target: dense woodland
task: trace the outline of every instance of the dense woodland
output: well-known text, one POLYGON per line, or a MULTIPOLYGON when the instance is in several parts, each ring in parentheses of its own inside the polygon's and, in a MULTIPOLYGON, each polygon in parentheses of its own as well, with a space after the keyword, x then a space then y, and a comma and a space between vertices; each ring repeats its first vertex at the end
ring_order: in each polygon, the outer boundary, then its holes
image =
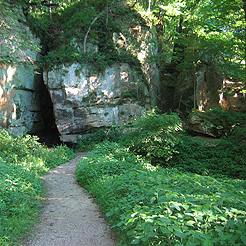
POLYGON ((76 174, 79 184, 92 193, 116 234, 120 245, 246 245, 246 112, 226 111, 220 108, 207 110, 203 116, 212 118, 212 122, 227 129, 222 135, 216 138, 204 138, 191 136, 182 122, 191 110, 197 107, 192 87, 187 91, 181 90, 194 82, 192 77, 204 65, 215 68, 223 78, 241 82, 236 91, 245 96, 246 74, 246 31, 246 0, 204 0, 131 0, 127 1, 107 0, 55 1, 28 0, 11 1, 6 5, 7 1, 0 1, 0 38, 0 42, 12 42, 13 35, 18 32, 21 38, 16 49, 9 50, 8 46, 2 46, 0 57, 0 64, 13 64, 19 62, 17 50, 26 47, 37 49, 23 31, 15 29, 16 11, 22 9, 26 17, 24 21, 41 40, 43 58, 40 65, 28 59, 24 61, 30 66, 41 65, 50 68, 57 64, 70 63, 75 61, 95 64, 95 70, 101 71, 117 61, 130 63, 137 71, 139 63, 131 52, 119 53, 112 42, 112 34, 129 24, 133 28, 149 28, 159 50, 151 58, 160 68, 160 92, 157 105, 138 119, 132 119, 129 123, 122 126, 115 125, 83 136, 72 147, 57 146, 52 151, 38 141, 36 136, 13 136, 5 130, 0 129, 0 245, 21 245, 24 233, 30 233, 40 210, 41 199, 44 193, 40 177, 50 169, 74 157, 76 151, 89 151, 90 155, 78 162, 76 174), (170 101, 175 107, 163 103, 161 90, 166 91, 172 87, 179 96, 170 101), (72 37, 81 40, 82 46, 80 54, 71 45, 72 37), (87 51, 87 43, 97 44, 100 49, 95 53, 87 51), (174 113, 170 111, 178 108, 182 110, 174 113), (185 99, 181 105, 181 94, 185 99))

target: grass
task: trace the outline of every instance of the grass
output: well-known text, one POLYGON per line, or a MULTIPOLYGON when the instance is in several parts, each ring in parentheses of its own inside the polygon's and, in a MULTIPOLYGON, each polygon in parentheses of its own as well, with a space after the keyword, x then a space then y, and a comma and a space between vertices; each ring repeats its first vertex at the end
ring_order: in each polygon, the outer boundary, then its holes
POLYGON ((38 138, 27 135, 17 137, 11 136, 6 130, 0 130, 0 226, 0 245, 18 245, 18 242, 31 230, 29 230, 35 221, 40 208, 41 198, 44 195, 43 188, 40 177, 51 168, 59 165, 74 157, 75 155, 70 149, 65 146, 58 146, 51 150, 37 142, 38 138))

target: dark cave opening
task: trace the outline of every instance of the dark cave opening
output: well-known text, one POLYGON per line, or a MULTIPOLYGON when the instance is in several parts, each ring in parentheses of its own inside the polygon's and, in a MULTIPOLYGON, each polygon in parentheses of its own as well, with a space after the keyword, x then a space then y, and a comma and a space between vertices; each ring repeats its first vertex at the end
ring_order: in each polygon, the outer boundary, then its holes
POLYGON ((43 143, 49 147, 54 147, 52 146, 58 145, 62 143, 60 140, 59 133, 55 122, 55 118, 53 108, 53 104, 48 90, 46 86, 43 81, 43 77, 42 79, 42 83, 40 83, 41 102, 40 109, 41 116, 43 120, 44 125, 44 129, 43 129, 35 134, 39 137, 39 142, 43 143))

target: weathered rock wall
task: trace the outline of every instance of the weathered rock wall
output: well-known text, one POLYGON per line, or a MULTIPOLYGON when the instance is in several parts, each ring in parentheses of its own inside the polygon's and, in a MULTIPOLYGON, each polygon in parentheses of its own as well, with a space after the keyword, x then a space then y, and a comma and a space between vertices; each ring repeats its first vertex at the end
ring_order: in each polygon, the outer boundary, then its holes
POLYGON ((63 141, 68 142, 74 141, 78 135, 83 134, 90 129, 110 126, 114 124, 120 124, 128 122, 129 118, 142 116, 141 115, 149 103, 148 91, 145 83, 139 83, 138 74, 132 70, 128 64, 120 63, 108 68, 102 73, 96 74, 90 74, 89 67, 81 64, 73 64, 69 66, 64 65, 44 73, 44 77, 45 83, 50 93, 54 108, 56 123, 59 132, 63 141))
POLYGON ((33 133, 39 131, 45 127, 40 112, 40 86, 43 78, 36 74, 33 64, 38 55, 39 41, 22 22, 25 18, 22 12, 21 8, 5 3, 5 12, 0 14, 0 17, 3 17, 3 21, 1 24, 0 41, 0 57, 6 63, 0 63, 0 128, 4 128, 16 135, 27 133, 33 133), (8 16, 1 16, 7 11, 8 16))
POLYGON ((18 135, 26 133, 33 133, 42 130, 44 127, 44 123, 40 111, 40 88, 38 83, 39 81, 35 79, 34 71, 33 68, 27 67, 23 65, 16 65, 12 66, 2 65, 0 68, 0 127, 4 128, 15 135, 18 135))
MULTIPOLYGON (((54 108, 56 123, 62 141, 67 142, 75 141, 77 136, 85 133, 92 128, 108 127, 114 124, 120 124, 127 123, 132 117, 140 117, 144 111, 157 104, 159 89, 159 69, 156 63, 149 58, 158 53, 158 49, 148 26, 130 26, 125 23, 123 26, 124 32, 114 32, 111 37, 116 53, 135 59, 134 65, 126 62, 116 62, 112 65, 107 67, 103 72, 98 72, 92 64, 83 64, 76 62, 68 65, 64 64, 53 68, 44 72, 44 81, 49 91, 54 108)), ((81 40, 75 39, 70 43, 79 55, 83 49, 81 40)), ((99 48, 97 44, 87 42, 87 46, 86 52, 99 53, 99 48)))
MULTIPOLYGON (((35 38, 31 32, 22 22, 25 18, 20 8, 13 8, 10 12, 12 17, 6 20, 11 24, 9 35, 1 44, 2 56, 7 58, 9 53, 14 58, 10 65, 0 65, 0 127, 5 128, 16 135, 27 133, 36 133, 48 128, 58 128, 61 140, 65 142, 75 141, 78 135, 86 133, 90 129, 110 126, 114 124, 124 124, 134 117, 140 117, 145 110, 157 104, 157 96, 159 92, 159 69, 155 62, 148 59, 159 52, 148 26, 131 26, 126 19, 122 26, 123 32, 119 29, 110 36, 116 52, 121 57, 126 57, 138 62, 116 62, 112 65, 108 65, 103 72, 94 72, 98 70, 92 64, 73 62, 69 62, 58 65, 50 64, 53 68, 44 72, 40 69, 41 74, 35 74, 34 61, 38 56, 39 40, 35 38), (47 106, 44 101, 45 87, 46 85, 51 100, 47 106), (49 122, 53 122, 54 115, 56 125, 49 126, 49 122), (52 102, 53 110, 49 108, 52 102), (35 47, 35 50, 30 47, 35 47)), ((88 40, 85 51, 81 40, 74 37, 69 45, 73 46, 78 54, 82 55, 86 52, 99 53, 98 40, 88 40)), ((52 45, 45 50, 52 50, 52 45)))

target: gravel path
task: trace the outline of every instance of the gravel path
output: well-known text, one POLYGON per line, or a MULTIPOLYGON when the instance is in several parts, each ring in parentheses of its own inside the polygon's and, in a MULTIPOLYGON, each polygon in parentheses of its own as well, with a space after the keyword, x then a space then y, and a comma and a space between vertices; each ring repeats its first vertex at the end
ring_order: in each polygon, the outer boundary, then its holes
POLYGON ((46 200, 44 204, 43 211, 41 215, 41 222, 37 227, 32 238, 24 245, 37 246, 116 246, 117 244, 109 227, 108 227, 104 218, 100 212, 98 206, 86 191, 76 183, 75 174, 76 163, 82 158, 85 153, 78 153, 76 158, 50 171, 44 178, 47 188, 47 197, 43 199, 46 200))

